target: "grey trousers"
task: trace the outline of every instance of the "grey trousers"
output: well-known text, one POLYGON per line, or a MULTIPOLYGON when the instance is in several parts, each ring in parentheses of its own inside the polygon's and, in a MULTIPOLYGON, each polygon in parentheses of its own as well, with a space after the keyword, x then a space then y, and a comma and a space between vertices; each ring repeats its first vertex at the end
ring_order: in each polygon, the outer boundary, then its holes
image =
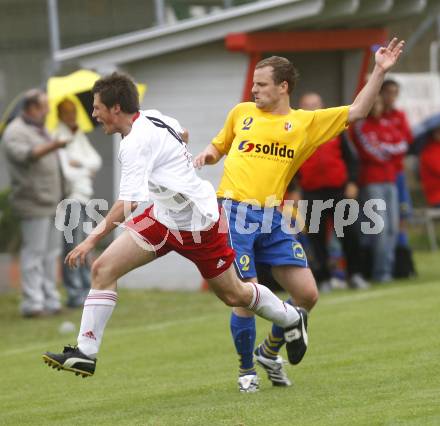
POLYGON ((392 275, 395 255, 395 250, 399 229, 399 209, 397 189, 394 183, 379 183, 377 184, 370 184, 361 189, 361 196, 364 201, 371 199, 381 199, 385 201, 386 205, 386 210, 382 211, 377 211, 377 215, 382 218, 384 225, 383 229, 380 233, 371 235, 361 234, 361 244, 372 248, 373 261, 372 280, 385 282, 392 279, 392 275))
POLYGON ((22 296, 21 311, 23 315, 30 314, 44 310, 49 311, 55 311, 61 309, 60 295, 56 287, 57 265, 57 260, 60 253, 60 236, 59 232, 54 225, 54 217, 42 217, 42 218, 21 219, 22 242, 20 258, 22 289, 22 296))

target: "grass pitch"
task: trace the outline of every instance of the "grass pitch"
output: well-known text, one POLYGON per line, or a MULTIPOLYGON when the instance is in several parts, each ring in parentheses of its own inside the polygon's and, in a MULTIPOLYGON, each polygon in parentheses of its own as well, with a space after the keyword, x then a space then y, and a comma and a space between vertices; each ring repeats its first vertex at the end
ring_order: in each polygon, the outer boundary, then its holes
MULTIPOLYGON (((440 267, 438 254, 420 253, 416 256, 420 275, 417 279, 379 286, 365 292, 341 291, 322 296, 310 318, 309 336, 310 348, 301 365, 286 367, 295 386, 286 389, 274 388, 260 369, 261 389, 258 394, 239 394, 236 386, 237 360, 229 333, 229 311, 211 294, 120 291, 118 304, 107 328, 94 377, 83 379, 69 373, 50 369, 42 362, 41 355, 45 350, 61 350, 64 343, 75 343, 76 333, 60 335, 58 329, 63 320, 79 323, 80 311, 65 314, 60 317, 25 320, 17 315, 18 294, 0 294, 0 364, 0 425, 265 425, 440 425, 440 338, 440 267)), ((264 338, 268 328, 264 320, 258 320, 258 339, 264 338)))

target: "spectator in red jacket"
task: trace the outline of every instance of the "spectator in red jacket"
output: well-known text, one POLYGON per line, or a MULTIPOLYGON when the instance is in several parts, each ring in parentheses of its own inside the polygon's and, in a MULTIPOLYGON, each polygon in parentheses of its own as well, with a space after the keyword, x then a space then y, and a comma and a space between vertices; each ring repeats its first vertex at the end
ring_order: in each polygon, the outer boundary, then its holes
MULTIPOLYGON (((383 100, 384 109, 382 117, 390 121, 392 126, 393 126, 401 132, 402 136, 402 140, 406 141, 408 144, 412 143, 413 137, 411 129, 408 121, 405 112, 396 108, 395 104, 399 95, 400 88, 398 82, 387 78, 382 85, 380 93, 383 100)), ((394 155, 394 160, 396 167, 396 171, 400 173, 404 171, 403 161, 406 150, 399 155, 394 155)))
POLYGON ((385 201, 386 209, 376 211, 384 222, 383 230, 377 234, 362 234, 361 239, 363 246, 369 247, 372 253, 372 277, 375 281, 386 282, 391 280, 392 276, 399 221, 397 188, 395 184, 396 176, 395 155, 399 155, 406 150, 407 143, 402 138, 402 134, 386 119, 382 117, 384 105, 381 97, 379 95, 368 117, 364 120, 356 122, 352 128, 354 141, 359 153, 360 161, 360 171, 359 182, 361 190, 361 198, 363 202, 372 199, 380 199, 385 201))
MULTIPOLYGON (((358 171, 358 160, 356 151, 347 134, 342 134, 319 147, 315 152, 301 167, 299 173, 299 181, 302 191, 303 199, 308 200, 308 211, 306 217, 306 223, 310 230, 311 212, 314 200, 321 200, 325 202, 329 200, 334 200, 333 207, 323 210, 321 214, 318 232, 311 232, 307 235, 314 255, 314 265, 313 270, 316 280, 321 291, 331 290, 330 280, 331 272, 329 267, 328 238, 329 225, 333 224, 336 204, 344 198, 356 199, 358 194, 358 188, 356 183, 358 171)), ((343 237, 339 238, 342 246, 347 266, 348 283, 350 287, 358 289, 368 288, 368 284, 361 275, 359 232, 357 222, 344 228, 343 237)), ((302 96, 299 102, 299 108, 307 110, 316 110, 324 107, 321 96, 316 93, 307 93, 302 96)))
POLYGON ((396 169, 396 185, 398 194, 399 212, 399 230, 396 249, 396 260, 393 275, 398 278, 406 278, 415 275, 415 268, 407 232, 407 221, 411 214, 412 204, 410 195, 406 181, 404 166, 404 158, 407 153, 409 146, 413 141, 413 136, 405 112, 396 108, 396 101, 399 95, 400 89, 399 84, 394 80, 388 79, 382 84, 381 93, 384 104, 383 118, 389 121, 396 131, 400 132, 401 137, 395 140, 398 144, 404 141, 407 143, 406 149, 402 149, 401 153, 393 156, 396 169))
POLYGON ((411 209, 411 199, 406 182, 404 170, 404 165, 403 161, 409 145, 413 141, 413 136, 405 112, 396 108, 395 104, 399 95, 400 88, 398 83, 394 80, 386 79, 382 85, 380 93, 382 97, 384 105, 383 118, 389 121, 394 128, 401 133, 401 141, 407 142, 407 149, 403 150, 400 154, 394 156, 394 162, 396 169, 396 184, 398 192, 399 208, 401 226, 401 230, 399 234, 399 245, 409 247, 408 240, 405 229, 405 220, 409 217, 411 209))
POLYGON ((440 208, 440 128, 436 128, 431 132, 431 136, 427 144, 424 148, 420 156, 420 175, 426 200, 430 206, 440 208))

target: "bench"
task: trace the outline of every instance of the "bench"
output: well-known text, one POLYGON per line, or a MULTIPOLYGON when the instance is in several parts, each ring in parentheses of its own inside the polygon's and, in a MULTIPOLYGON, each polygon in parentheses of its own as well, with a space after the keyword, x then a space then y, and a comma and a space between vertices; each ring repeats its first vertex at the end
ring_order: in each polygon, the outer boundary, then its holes
POLYGON ((440 220, 440 208, 415 208, 413 211, 413 216, 411 220, 411 223, 424 225, 428 236, 430 247, 432 251, 438 251, 438 246, 436 233, 435 222, 436 220, 440 220))

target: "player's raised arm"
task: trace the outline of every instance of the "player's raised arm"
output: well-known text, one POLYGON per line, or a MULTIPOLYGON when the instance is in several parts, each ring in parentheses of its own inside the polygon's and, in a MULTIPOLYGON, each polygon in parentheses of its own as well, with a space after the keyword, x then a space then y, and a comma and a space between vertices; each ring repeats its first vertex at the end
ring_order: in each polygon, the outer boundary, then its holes
POLYGON ((206 165, 211 165, 215 164, 222 158, 223 154, 219 152, 215 146, 210 143, 205 149, 194 158, 193 162, 195 167, 199 169, 206 165))
POLYGON ((375 56, 375 66, 371 75, 367 83, 357 96, 354 101, 349 110, 349 116, 348 121, 351 123, 367 116, 373 105, 375 99, 379 92, 384 80, 385 75, 396 63, 403 50, 404 45, 404 41, 393 38, 387 47, 382 47, 377 50, 375 56))

